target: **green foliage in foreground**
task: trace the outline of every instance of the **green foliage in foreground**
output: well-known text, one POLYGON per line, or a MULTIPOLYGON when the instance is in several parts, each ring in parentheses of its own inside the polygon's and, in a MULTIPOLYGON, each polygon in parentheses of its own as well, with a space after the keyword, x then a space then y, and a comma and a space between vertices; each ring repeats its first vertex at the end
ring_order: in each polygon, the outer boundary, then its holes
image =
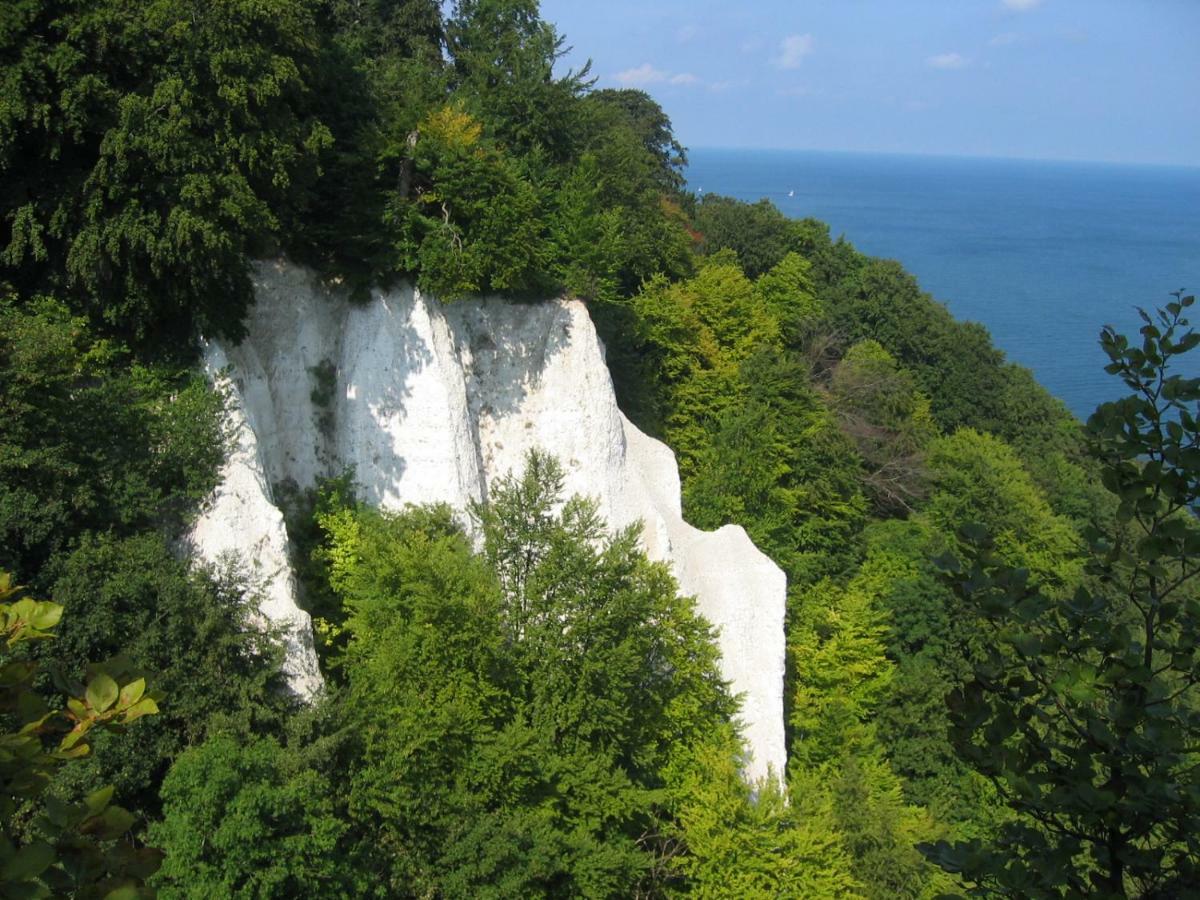
POLYGON ((104 736, 89 764, 79 767, 77 790, 88 790, 93 783, 111 784, 138 814, 149 819, 160 812, 159 789, 169 766, 182 751, 213 733, 258 734, 275 732, 297 706, 280 673, 282 650, 274 633, 259 621, 256 590, 237 569, 189 572, 187 562, 176 557, 160 535, 144 533, 125 540, 88 536, 62 564, 52 592, 68 613, 56 640, 37 648, 47 664, 74 671, 91 659, 105 659, 120 654, 172 698, 162 714, 134 731, 104 736))
POLYGON ((1194 299, 1178 297, 1154 318, 1144 313, 1140 345, 1106 328, 1101 343, 1131 395, 1100 407, 1087 425, 1105 487, 1119 499, 1114 531, 1090 531, 1087 580, 1064 598, 1028 567, 1014 568, 980 531, 965 551, 965 562, 946 560, 956 589, 976 616, 990 643, 971 680, 954 697, 955 741, 969 763, 989 777, 1016 816, 1002 826, 996 841, 934 847, 935 858, 982 889, 1023 897, 1091 896, 1111 898, 1184 896, 1200 882, 1200 603, 1195 584, 1200 535, 1193 516, 1200 497, 1200 431, 1196 419, 1200 380, 1167 373, 1177 357, 1200 344, 1183 315, 1194 299))
POLYGON ((709 629, 676 594, 670 575, 637 552, 632 531, 606 539, 592 504, 573 498, 557 513, 562 473, 551 460, 534 456, 524 477, 500 484, 489 507, 478 510, 486 554, 477 558, 444 509, 389 519, 364 510, 330 519, 332 583, 348 605, 351 638, 345 659, 349 724, 364 737, 363 758, 351 782, 350 813, 380 850, 375 855, 391 891, 606 896, 624 893, 646 876, 663 825, 656 822, 664 769, 672 757, 718 730, 733 708, 717 676, 709 629))
POLYGON ((75 804, 55 796, 52 789, 62 777, 64 768, 88 755, 97 736, 104 730, 122 730, 144 716, 157 714, 158 692, 147 692, 145 679, 125 680, 116 666, 89 666, 86 684, 55 672, 55 679, 65 696, 65 708, 51 706, 32 687, 39 666, 20 655, 24 644, 53 639, 64 609, 59 604, 22 597, 23 591, 12 584, 9 573, 0 572, 0 633, 5 643, 0 655, 0 711, 6 719, 0 738, 0 892, 6 897, 134 898, 148 895, 142 884, 158 869, 161 853, 135 845, 128 836, 136 817, 112 801, 113 787, 99 788, 75 804))
MULTIPOLYGON (((173 545, 198 500, 212 489, 223 452, 222 397, 208 387, 201 375, 165 363, 140 363, 118 343, 98 337, 94 329, 55 299, 39 298, 26 305, 0 300, 0 565, 66 610, 53 641, 43 641, 27 652, 49 671, 82 672, 90 662, 120 656, 173 699, 163 713, 131 730, 100 735, 87 759, 72 766, 56 781, 55 796, 73 803, 109 784, 140 819, 157 815, 159 785, 173 758, 215 728, 250 733, 273 729, 292 705, 277 671, 281 655, 272 635, 254 626, 255 589, 235 572, 193 573, 173 545)), ((50 679, 42 676, 35 684, 54 703, 50 679)))

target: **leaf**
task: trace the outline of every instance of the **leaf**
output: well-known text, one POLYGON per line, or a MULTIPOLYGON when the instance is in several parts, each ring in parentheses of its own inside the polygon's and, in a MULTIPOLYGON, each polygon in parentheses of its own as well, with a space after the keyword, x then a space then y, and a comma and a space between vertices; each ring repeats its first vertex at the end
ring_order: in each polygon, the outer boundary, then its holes
POLYGON ((78 739, 77 737, 70 747, 64 747, 54 753, 54 757, 58 759, 76 759, 90 754, 90 745, 83 743, 76 743, 78 739))
POLYGON ((143 880, 148 879, 160 869, 165 854, 160 850, 148 847, 135 847, 123 842, 116 845, 110 853, 110 860, 118 866, 119 870, 136 879, 143 880))
POLYGON ((48 819, 54 826, 60 829, 65 829, 76 823, 79 812, 77 806, 52 795, 47 795, 44 800, 45 810, 48 819))
POLYGON ((116 682, 107 674, 101 673, 91 679, 88 684, 85 696, 90 707, 99 712, 103 712, 110 708, 117 701, 119 694, 119 688, 116 682))
POLYGON ((7 882, 13 881, 17 882, 31 880, 39 875, 52 865, 55 860, 55 851, 50 845, 44 842, 38 841, 21 848, 0 870, 0 878, 7 882))
POLYGON ((144 678, 140 678, 126 685, 121 689, 119 701, 119 705, 123 708, 131 706, 141 699, 145 691, 146 684, 144 678))
POLYGON ((149 697, 145 697, 129 708, 126 712, 122 721, 126 723, 131 722, 145 715, 157 714, 159 710, 154 699, 149 697))
POLYGON ((11 610, 12 614, 20 621, 28 623, 36 611, 37 604, 33 599, 26 598, 18 601, 12 605, 11 610))
POLYGON ((73 752, 71 751, 78 746, 88 746, 80 743, 86 738, 88 729, 76 726, 77 727, 64 736, 61 741, 59 746, 60 754, 66 752, 70 752, 71 756, 79 755, 77 749, 73 752))
POLYGON ((85 797, 84 803, 88 811, 89 815, 95 816, 100 814, 110 803, 114 793, 114 787, 110 785, 101 788, 85 797))
POLYGON ((112 840, 126 833, 136 823, 136 817, 130 812, 119 806, 108 806, 99 817, 100 825, 98 836, 104 840, 112 840))
POLYGON ((21 721, 25 723, 37 722, 41 724, 50 712, 43 698, 38 694, 31 691, 22 691, 17 698, 17 707, 21 721))
POLYGON ((55 627, 61 619, 63 612, 63 606, 49 601, 41 601, 36 603, 34 611, 29 620, 30 624, 37 629, 44 630, 55 627))

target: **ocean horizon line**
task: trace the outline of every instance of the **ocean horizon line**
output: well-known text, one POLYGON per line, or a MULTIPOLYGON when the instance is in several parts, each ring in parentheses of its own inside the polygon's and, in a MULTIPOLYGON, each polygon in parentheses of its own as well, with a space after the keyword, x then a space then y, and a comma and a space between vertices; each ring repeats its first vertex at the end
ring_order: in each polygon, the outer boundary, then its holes
POLYGON ((1022 163, 1035 164, 1051 164, 1086 167, 1177 170, 1200 174, 1200 162, 1191 164, 1177 162, 1088 159, 1060 157, 1005 156, 999 155, 947 153, 930 153, 907 151, 848 150, 840 149, 785 147, 754 147, 698 144, 685 147, 685 151, 779 154, 802 154, 907 159, 911 160, 1022 163))

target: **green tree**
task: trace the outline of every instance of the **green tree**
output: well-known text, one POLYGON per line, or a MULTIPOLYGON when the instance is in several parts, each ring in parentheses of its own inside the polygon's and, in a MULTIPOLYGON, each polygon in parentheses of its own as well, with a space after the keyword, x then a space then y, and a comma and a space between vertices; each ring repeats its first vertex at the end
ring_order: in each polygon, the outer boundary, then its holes
POLYGON ((580 72, 571 71, 560 77, 554 77, 554 63, 568 52, 552 24, 540 18, 537 0, 457 0, 445 27, 447 49, 450 56, 458 95, 468 100, 473 112, 488 125, 489 133, 518 157, 543 155, 557 165, 575 156, 575 128, 579 96, 587 85, 588 62, 580 72))
POLYGON ((934 487, 930 498, 922 515, 943 534, 954 538, 963 527, 977 522, 987 523, 998 551, 1009 563, 1027 568, 1048 589, 1066 590, 1072 588, 1079 573, 1080 538, 1074 524, 1055 513, 1015 452, 1002 439, 970 429, 963 429, 933 442, 928 449, 927 460, 934 487))
POLYGON ((558 744, 603 747, 637 783, 652 784, 668 757, 671 743, 690 744, 733 714, 735 707, 718 675, 712 628, 696 614, 692 600, 679 597, 674 580, 664 565, 649 562, 638 546, 638 530, 631 526, 608 538, 594 501, 575 497, 554 512, 563 492, 563 471, 555 459, 531 452, 524 476, 501 481, 489 506, 476 509, 485 542, 485 554, 501 581, 507 637, 530 687, 526 700, 535 725, 558 744))
POLYGON ((642 341, 654 358, 659 391, 665 413, 665 438, 679 456, 681 474, 685 479, 691 474, 698 454, 707 442, 704 429, 725 409, 732 405, 740 393, 738 379, 740 364, 756 352, 779 344, 779 325, 729 252, 708 259, 694 278, 673 284, 662 278, 653 279, 633 300, 642 341))
POLYGON ((615 896, 667 876, 655 865, 671 842, 671 814, 664 791, 676 756, 729 726, 735 706, 719 676, 711 627, 695 614, 664 566, 646 560, 631 529, 608 537, 591 501, 561 498, 562 471, 553 460, 533 454, 525 472, 492 485, 490 505, 475 510, 484 549, 480 556, 445 508, 415 509, 393 516, 362 508, 331 510, 321 518, 330 540, 323 550, 333 590, 346 603, 343 724, 353 735, 347 804, 355 857, 381 874, 377 889, 385 893, 499 896, 615 896))
POLYGON ((4 5, 0 18, 0 93, 8 100, 0 110, 0 267, 22 293, 52 289, 71 299, 73 307, 144 347, 173 348, 196 329, 237 335, 252 293, 247 256, 267 251, 307 203, 306 190, 315 178, 331 133, 312 113, 310 91, 318 40, 311 3, 306 0, 225 0, 203 4, 25 0, 4 5))
POLYGON ((1200 496, 1200 380, 1170 373, 1171 365, 1200 342, 1184 316, 1194 298, 1180 296, 1154 317, 1142 312, 1141 342, 1134 342, 1106 327, 1100 343, 1111 360, 1108 371, 1121 377, 1131 395, 1100 407, 1087 425, 1104 484, 1118 499, 1115 530, 1091 532, 1087 580, 1066 598, 1051 592, 1026 569, 1012 568, 979 532, 963 561, 945 560, 956 588, 971 605, 990 638, 989 650, 970 683, 954 697, 955 740, 966 761, 990 778, 1015 815, 992 845, 978 842, 932 848, 936 860, 984 890, 1011 896, 1165 897, 1187 895, 1200 881, 1200 603, 1195 588, 1200 535, 1193 516, 1200 496))
POLYGON ((733 251, 748 277, 754 279, 767 272, 783 261, 788 252, 793 249, 794 224, 767 199, 751 204, 714 194, 706 194, 698 205, 695 218, 696 227, 702 236, 702 250, 710 255, 725 249, 733 251))
POLYGON ((593 128, 609 128, 618 123, 627 126, 651 161, 652 177, 662 192, 673 193, 683 188, 685 181, 683 170, 687 163, 686 151, 674 136, 670 120, 657 102, 643 91, 630 89, 603 89, 586 94, 586 104, 597 123, 593 128))
POLYGON ((485 138, 482 123, 458 103, 451 103, 431 111, 419 124, 413 154, 412 196, 399 189, 393 192, 383 216, 395 235, 396 270, 418 274, 418 284, 449 299, 469 293, 498 291, 525 292, 550 289, 547 277, 549 247, 545 239, 539 193, 514 160, 485 138))
POLYGON ((314 770, 305 766, 301 755, 266 737, 241 745, 230 735, 219 735, 179 756, 162 785, 163 820, 151 829, 151 840, 165 852, 165 861, 154 882, 162 897, 217 898, 325 897, 344 896, 342 878, 347 874, 339 843, 347 825, 334 814, 333 789, 314 770))
POLYGON ((216 731, 244 735, 275 731, 296 708, 296 699, 288 691, 280 670, 283 652, 276 635, 259 620, 256 590, 234 570, 219 572, 189 572, 187 561, 178 559, 162 535, 146 532, 127 538, 85 535, 71 554, 57 561, 52 594, 68 613, 55 641, 40 645, 37 653, 48 665, 77 672, 88 660, 122 656, 139 672, 146 672, 173 700, 162 714, 138 729, 98 739, 90 763, 76 767, 80 789, 111 782, 135 812, 150 819, 160 812, 159 789, 169 766, 182 751, 216 731))
POLYGON ((788 722, 789 744, 789 783, 793 797, 814 793, 826 793, 830 812, 828 828, 845 852, 863 897, 880 898, 929 896, 939 884, 939 873, 915 851, 915 843, 941 834, 926 811, 910 804, 878 738, 877 724, 881 710, 891 699, 897 665, 886 656, 889 617, 878 596, 887 588, 892 573, 886 561, 875 560, 843 587, 826 580, 802 595, 790 618, 788 722))
POLYGON ((851 872, 852 861, 839 841, 828 793, 817 789, 796 791, 789 800, 773 778, 754 788, 746 783, 727 736, 713 735, 714 739, 682 756, 670 781, 673 807, 678 823, 674 835, 681 845, 669 862, 669 870, 682 880, 671 886, 670 895, 706 898, 783 898, 825 900, 860 896, 858 883, 851 872))
POLYGON ((893 356, 876 341, 869 339, 851 346, 833 370, 829 383, 830 402, 838 414, 842 430, 853 439, 865 466, 864 486, 878 512, 912 511, 927 492, 927 482, 923 450, 937 434, 928 399, 915 384, 911 375, 897 365, 893 356))
POLYGON ((11 568, 24 580, 41 579, 33 586, 47 592, 54 573, 49 561, 90 529, 125 536, 142 529, 176 529, 193 506, 213 488, 223 450, 222 397, 210 389, 202 375, 165 364, 137 365, 120 344, 101 338, 60 301, 42 297, 21 306, 5 297, 0 300, 0 500, 0 565, 11 568))
POLYGON ((800 348, 812 330, 826 315, 823 302, 815 295, 810 273, 811 264, 798 253, 790 252, 774 266, 755 280, 755 289, 780 325, 781 337, 788 348, 800 348))
MULTIPOLYGON (((555 187, 557 215, 553 224, 562 281, 571 290, 588 299, 615 301, 634 294, 643 282, 660 273, 676 279, 692 272, 691 238, 679 204, 684 153, 672 135, 668 118, 657 104, 642 92, 602 90, 586 94, 581 102, 579 136, 581 151, 578 160, 555 187)), ((592 310, 602 330, 609 324, 604 320, 622 311, 611 306, 592 310)), ((625 342, 619 330, 608 330, 614 349, 620 349, 625 342)))
POLYGON ((704 431, 696 469, 684 482, 684 513, 699 527, 717 528, 731 521, 743 525, 756 543, 787 571, 792 586, 809 585, 825 575, 842 572, 854 562, 856 536, 868 511, 860 483, 861 464, 852 443, 840 432, 836 420, 809 379, 807 365, 795 354, 771 352, 770 347, 742 361, 738 371, 738 403, 730 403, 704 431))

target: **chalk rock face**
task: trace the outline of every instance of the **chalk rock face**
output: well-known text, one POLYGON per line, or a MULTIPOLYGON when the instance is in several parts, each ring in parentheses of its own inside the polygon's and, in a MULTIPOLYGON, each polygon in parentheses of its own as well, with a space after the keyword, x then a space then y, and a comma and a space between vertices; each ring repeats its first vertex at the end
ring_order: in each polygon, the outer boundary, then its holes
MULTIPOLYGON (((461 300, 444 306, 407 287, 376 293, 366 305, 354 305, 327 289, 309 272, 284 262, 259 263, 255 271, 257 302, 247 323, 249 336, 237 348, 211 343, 206 364, 214 371, 227 368, 235 395, 234 424, 244 421, 245 437, 227 464, 222 487, 192 535, 200 556, 212 559, 229 545, 261 555, 263 574, 274 573, 263 614, 303 629, 305 617, 295 604, 295 583, 284 554, 276 556, 282 524, 270 488, 288 480, 303 488, 352 466, 364 500, 392 510, 411 503, 444 502, 459 510, 487 497, 490 483, 522 467, 528 450, 538 448, 556 457, 565 469, 567 492, 592 496, 612 528, 641 521, 644 547, 652 558, 669 562, 684 593, 696 596, 700 612, 718 628, 724 675, 743 696, 742 717, 751 754, 746 775, 782 774, 785 761, 783 710, 785 576, 736 525, 704 533, 682 521, 678 470, 671 450, 634 427, 618 409, 601 346, 584 305, 576 300, 523 304, 494 299, 461 300)), ((316 669, 311 643, 297 638, 290 648, 293 683, 304 692, 316 669)))
POLYGON ((187 542, 194 556, 219 567, 232 563, 260 594, 259 612, 269 622, 282 629, 285 648, 284 670, 292 689, 305 698, 313 696, 323 684, 315 653, 310 617, 296 605, 296 584, 289 557, 289 544, 282 514, 272 501, 256 436, 248 419, 243 393, 230 384, 226 373, 229 364, 221 347, 214 344, 206 348, 205 365, 211 378, 226 389, 230 399, 227 424, 231 433, 231 451, 220 472, 220 481, 204 512, 189 534, 187 542))

